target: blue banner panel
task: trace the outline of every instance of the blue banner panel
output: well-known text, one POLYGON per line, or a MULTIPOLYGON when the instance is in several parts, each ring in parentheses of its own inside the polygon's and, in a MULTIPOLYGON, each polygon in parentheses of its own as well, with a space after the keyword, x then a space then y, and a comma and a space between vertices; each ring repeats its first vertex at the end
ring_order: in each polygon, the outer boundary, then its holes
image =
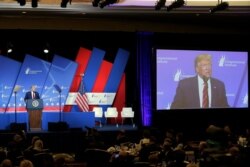
POLYGON ((0 94, 0 112, 5 112, 11 96, 13 88, 15 84, 17 76, 18 76, 21 65, 21 63, 0 55, 0 94))
POLYGON ((84 75, 85 76, 83 77, 88 79, 84 80, 84 87, 86 92, 91 92, 95 83, 95 81, 97 77, 102 62, 105 54, 105 51, 101 50, 97 48, 93 48, 93 50, 89 61, 84 75))
POLYGON ((43 87, 51 65, 52 64, 48 62, 33 56, 27 54, 24 60, 19 74, 15 85, 19 85, 21 89, 16 93, 16 98, 14 93, 13 93, 8 105, 8 110, 6 111, 15 111, 15 97, 16 99, 16 110, 19 111, 26 111, 25 106, 24 97, 26 92, 29 91, 32 85, 36 85, 37 87, 37 92, 41 93, 43 87))
POLYGON ((115 60, 113 64, 112 71, 111 69, 110 75, 105 88, 104 92, 117 92, 121 79, 129 57, 129 52, 120 48, 117 53, 115 60))
POLYGON ((62 110, 66 100, 72 81, 76 71, 78 65, 75 62, 57 55, 55 55, 53 59, 51 67, 49 73, 42 91, 42 97, 44 104, 44 110, 42 111, 54 111, 58 112, 58 111, 62 110), (60 108, 60 103, 61 104, 61 110, 60 108))

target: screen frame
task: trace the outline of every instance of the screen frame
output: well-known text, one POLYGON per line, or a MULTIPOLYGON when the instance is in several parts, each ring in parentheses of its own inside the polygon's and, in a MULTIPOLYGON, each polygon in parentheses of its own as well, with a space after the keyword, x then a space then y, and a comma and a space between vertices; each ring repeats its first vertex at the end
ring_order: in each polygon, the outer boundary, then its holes
MULTIPOLYGON (((180 112, 185 111, 185 112, 189 111, 190 112, 200 112, 201 110, 207 112, 207 111, 211 112, 211 110, 215 110, 218 111, 218 110, 222 111, 226 109, 232 111, 239 111, 237 110, 248 111, 249 109, 249 98, 248 101, 248 107, 239 107, 219 108, 209 108, 205 109, 197 108, 177 109, 158 109, 157 102, 158 98, 157 100, 157 50, 168 50, 187 51, 201 51, 208 52, 206 51, 217 52, 246 52, 247 54, 247 64, 249 64, 249 51, 245 49, 232 49, 222 50, 214 49, 194 48, 196 47, 191 48, 187 48, 183 47, 184 48, 176 47, 156 46, 155 46, 152 48, 153 52, 153 62, 152 68, 153 72, 152 73, 152 77, 154 78, 152 84, 152 93, 153 97, 154 97, 152 102, 154 110, 154 111, 159 112, 173 112, 177 111, 180 112)), ((248 68, 248 73, 247 77, 249 78, 249 65, 248 68)), ((248 95, 249 93, 249 81, 248 83, 248 95)))

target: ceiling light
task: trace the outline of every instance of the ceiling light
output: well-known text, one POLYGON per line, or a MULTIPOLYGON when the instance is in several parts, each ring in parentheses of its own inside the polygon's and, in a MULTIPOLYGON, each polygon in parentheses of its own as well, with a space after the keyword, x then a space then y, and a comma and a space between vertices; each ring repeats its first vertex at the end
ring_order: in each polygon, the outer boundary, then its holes
POLYGON ((166 0, 158 0, 156 1, 155 10, 159 10, 163 7, 165 6, 166 0))
POLYGON ((13 44, 12 43, 8 43, 7 46, 7 53, 9 54, 13 52, 13 44))
POLYGON ((215 12, 224 10, 228 8, 229 7, 229 3, 227 2, 222 2, 222 0, 221 1, 221 3, 217 3, 219 4, 213 8, 212 8, 208 11, 211 13, 215 13, 215 12))
POLYGON ((178 8, 182 7, 185 3, 185 1, 183 0, 174 0, 176 1, 172 2, 172 4, 167 7, 167 11, 170 11, 176 8, 178 8))
POLYGON ((104 7, 109 5, 112 4, 116 3, 118 0, 101 0, 99 3, 99 7, 101 8, 105 8, 104 7))
POLYGON ((21 6, 25 6, 26 2, 26 0, 17 0, 17 1, 20 5, 21 6))
POLYGON ((62 8, 66 8, 68 3, 68 1, 70 5, 72 0, 62 0, 61 2, 61 6, 62 8))
POLYGON ((101 0, 93 0, 92 3, 93 7, 98 7, 98 5, 100 1, 101 0))

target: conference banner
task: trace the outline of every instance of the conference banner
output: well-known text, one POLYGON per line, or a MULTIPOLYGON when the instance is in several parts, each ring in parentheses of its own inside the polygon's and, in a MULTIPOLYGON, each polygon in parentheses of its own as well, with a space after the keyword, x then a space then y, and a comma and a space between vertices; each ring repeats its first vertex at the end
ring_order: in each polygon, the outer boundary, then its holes
MULTIPOLYGON (((91 105, 112 105, 115 97, 116 93, 107 93, 103 92, 95 93, 89 92, 91 93, 86 93, 86 95, 88 100, 88 104, 91 105)), ((73 92, 69 93, 66 101, 66 105, 76 105, 75 101, 77 96, 77 92, 73 92)))
MULTIPOLYGON (((18 76, 21 65, 21 63, 4 56, 0 55, 0 95, 0 112, 5 112, 7 109, 7 107, 12 95, 12 91, 13 91, 17 76, 18 76)), ((13 107, 13 103, 12 106, 9 107, 13 107)))
POLYGON ((47 78, 42 91, 42 97, 44 104, 44 112, 60 112, 63 108, 65 104, 70 88, 71 84, 77 68, 77 63, 75 63, 75 62, 65 58, 58 55, 55 55, 52 61, 52 64, 47 78))
POLYGON ((12 92, 13 93, 9 102, 7 112, 11 112, 15 111, 15 104, 16 106, 16 110, 20 112, 21 111, 26 111, 24 99, 25 93, 30 90, 30 89, 32 85, 36 85, 37 87, 37 92, 41 94, 42 89, 49 71, 51 65, 52 64, 48 62, 41 59, 28 54, 27 54, 22 64, 19 75, 18 76, 16 81, 15 86, 18 86, 20 88, 15 94, 12 92))

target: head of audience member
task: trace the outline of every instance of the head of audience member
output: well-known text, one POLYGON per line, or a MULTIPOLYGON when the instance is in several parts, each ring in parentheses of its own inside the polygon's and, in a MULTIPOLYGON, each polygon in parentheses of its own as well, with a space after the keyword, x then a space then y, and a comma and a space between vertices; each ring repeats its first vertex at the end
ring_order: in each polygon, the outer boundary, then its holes
POLYGON ((29 160, 22 160, 20 163, 19 167, 34 167, 33 163, 29 160))
POLYGON ((202 152, 208 147, 207 142, 205 141, 201 141, 199 144, 199 151, 202 152))
POLYGON ((21 135, 19 134, 15 134, 13 138, 13 141, 17 143, 20 143, 23 139, 21 135))
POLYGON ((43 141, 40 139, 39 139, 34 142, 34 146, 33 149, 38 151, 42 151, 43 149, 43 141))
POLYGON ((34 145, 36 141, 40 139, 40 137, 38 136, 33 136, 31 142, 32 145, 34 145))
POLYGON ((187 166, 185 167, 199 167, 194 163, 191 163, 187 164, 187 166))
POLYGON ((13 167, 12 161, 9 159, 4 159, 1 163, 0 167, 1 166, 2 167, 13 167))
POLYGON ((167 129, 165 133, 165 138, 169 138, 172 142, 175 140, 175 133, 173 129, 167 129))
POLYGON ((163 149, 166 150, 171 150, 173 145, 172 140, 171 139, 166 137, 164 140, 163 145, 163 149))
POLYGON ((240 153, 240 149, 238 147, 234 146, 229 149, 229 153, 233 156, 238 156, 240 153))
POLYGON ((185 151, 181 150, 175 150, 174 153, 174 157, 175 161, 180 163, 183 162, 184 162, 185 158, 186 154, 185 156, 185 151))

